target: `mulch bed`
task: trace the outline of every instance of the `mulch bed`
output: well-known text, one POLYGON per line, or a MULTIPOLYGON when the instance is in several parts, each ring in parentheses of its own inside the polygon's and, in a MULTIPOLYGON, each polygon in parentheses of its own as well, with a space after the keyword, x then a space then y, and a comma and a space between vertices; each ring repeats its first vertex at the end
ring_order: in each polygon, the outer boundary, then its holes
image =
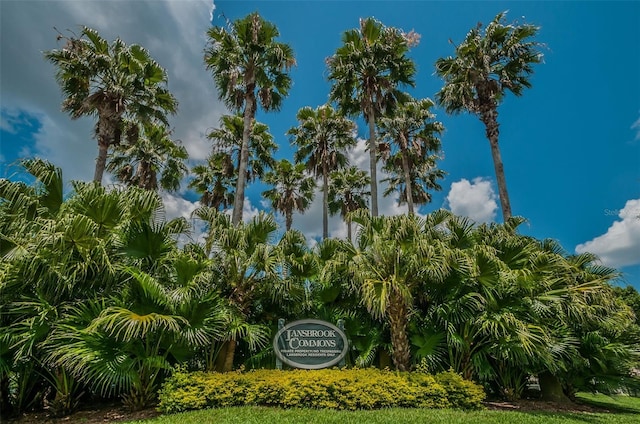
MULTIPOLYGON (((9 419, 5 422, 13 424, 55 424, 72 423, 95 424, 110 423, 126 421, 147 419, 159 416, 161 414, 155 408, 151 408, 133 412, 119 403, 109 404, 100 404, 92 408, 86 407, 82 408, 69 416, 57 418, 52 417, 45 411, 25 413, 19 417, 9 419)), ((0 423, 4 424, 5 420, 0 420, 0 423)))

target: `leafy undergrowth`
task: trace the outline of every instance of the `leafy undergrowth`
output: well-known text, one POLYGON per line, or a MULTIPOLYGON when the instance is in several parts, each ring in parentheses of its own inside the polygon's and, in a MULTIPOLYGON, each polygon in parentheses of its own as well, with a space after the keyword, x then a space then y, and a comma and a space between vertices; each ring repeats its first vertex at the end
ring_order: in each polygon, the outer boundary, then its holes
POLYGON ((159 408, 162 412, 171 413, 215 407, 250 406, 271 406, 285 408, 308 408, 350 410, 363 410, 400 407, 431 408, 454 408, 473 409, 481 408, 485 395, 480 386, 452 372, 444 372, 434 376, 419 372, 409 373, 368 368, 357 369, 293 370, 289 371, 271 370, 254 370, 246 372, 214 373, 176 371, 165 383, 159 394, 159 408))

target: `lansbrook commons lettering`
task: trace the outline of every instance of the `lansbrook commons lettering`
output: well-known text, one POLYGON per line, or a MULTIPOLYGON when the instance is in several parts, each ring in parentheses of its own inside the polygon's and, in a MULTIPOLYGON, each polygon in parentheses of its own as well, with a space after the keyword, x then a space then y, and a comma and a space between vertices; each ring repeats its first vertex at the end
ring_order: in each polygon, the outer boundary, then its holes
POLYGON ((337 333, 333 330, 301 329, 299 330, 294 329, 285 331, 285 340, 290 349, 297 349, 307 347, 326 347, 333 348, 337 347, 336 334, 337 333))

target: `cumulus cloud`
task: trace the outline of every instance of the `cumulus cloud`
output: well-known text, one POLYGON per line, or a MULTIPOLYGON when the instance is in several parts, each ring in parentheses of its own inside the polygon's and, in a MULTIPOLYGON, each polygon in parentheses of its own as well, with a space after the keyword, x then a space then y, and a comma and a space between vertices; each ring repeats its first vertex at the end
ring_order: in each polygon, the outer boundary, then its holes
POLYGON ((591 240, 576 246, 575 251, 578 253, 590 252, 598 255, 603 264, 615 268, 640 264, 640 199, 633 199, 627 201, 622 210, 605 210, 604 214, 615 216, 619 218, 611 225, 605 233, 591 240))
POLYGON ((190 221, 192 212, 198 207, 200 206, 198 202, 192 202, 179 196, 169 193, 164 192, 161 196, 164 204, 166 220, 169 220, 182 217, 190 221))
POLYGON ((147 48, 153 58, 166 68, 169 78, 169 88, 179 102, 179 113, 170 119, 174 137, 185 145, 193 160, 204 159, 209 151, 205 136, 207 128, 215 126, 226 109, 218 100, 212 77, 203 64, 203 52, 206 42, 206 31, 210 26, 214 5, 212 0, 166 1, 151 0, 74 2, 53 0, 44 2, 2 2, 1 36, 3 43, 0 53, 0 90, 2 94, 2 128, 6 130, 13 128, 11 118, 23 114, 36 117, 42 125, 34 136, 36 143, 34 154, 45 157, 62 168, 66 178, 91 180, 98 146, 92 136, 94 121, 91 117, 73 121, 60 110, 62 95, 55 79, 55 67, 44 60, 42 52, 62 46, 63 41, 56 42, 56 29, 65 36, 78 33, 82 25, 94 28, 109 42, 119 36, 128 44, 137 43, 147 48))
POLYGON ((497 203, 497 197, 491 185, 491 181, 478 176, 470 182, 464 178, 459 181, 452 183, 449 193, 446 198, 450 209, 454 214, 468 217, 478 223, 492 222, 495 219, 498 206, 497 203))

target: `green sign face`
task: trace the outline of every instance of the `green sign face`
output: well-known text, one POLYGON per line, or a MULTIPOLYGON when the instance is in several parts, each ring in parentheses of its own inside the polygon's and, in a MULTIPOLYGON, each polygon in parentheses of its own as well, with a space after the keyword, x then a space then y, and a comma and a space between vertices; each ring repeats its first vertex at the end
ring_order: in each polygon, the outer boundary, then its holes
POLYGON ((348 351, 348 344, 346 336, 342 330, 330 323, 320 320, 309 319, 295 321, 286 325, 276 334, 273 344, 274 350, 277 356, 282 362, 295 368, 310 369, 319 369, 334 366, 342 360, 348 351))

